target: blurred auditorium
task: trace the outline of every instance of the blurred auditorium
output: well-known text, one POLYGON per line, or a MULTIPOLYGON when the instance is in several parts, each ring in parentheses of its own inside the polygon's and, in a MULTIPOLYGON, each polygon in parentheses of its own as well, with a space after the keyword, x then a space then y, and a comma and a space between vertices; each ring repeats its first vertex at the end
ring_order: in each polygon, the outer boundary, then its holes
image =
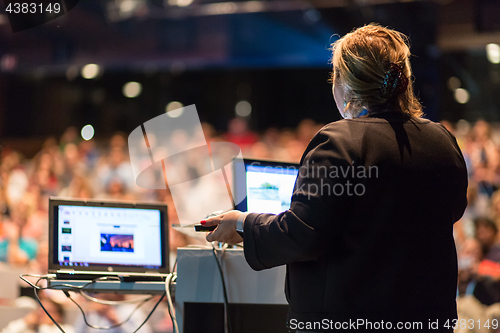
MULTIPOLYGON (((169 190, 140 188, 132 174, 127 137, 138 126, 154 117, 195 104, 207 142, 231 142, 240 146, 243 157, 298 163, 311 138, 326 124, 341 119, 331 93, 330 73, 331 43, 354 28, 373 22, 399 30, 410 37, 416 94, 424 107, 424 117, 442 124, 456 137, 467 164, 469 181, 467 210, 454 227, 459 270, 457 293, 459 319, 500 320, 500 12, 500 2, 493 0, 266 0, 260 1, 168 0, 82 0, 64 14, 32 27, 14 30, 4 6, 0 6, 0 332, 36 332, 33 328, 45 324, 45 332, 59 332, 38 305, 31 287, 18 277, 22 273, 44 275, 48 269, 48 200, 49 196, 139 202, 161 202, 168 205, 168 222, 170 226, 180 223, 169 190)), ((46 290, 38 293, 41 299, 68 332, 89 332, 77 308, 60 291, 46 290)), ((79 296, 78 301, 87 311, 89 319, 107 325, 117 323, 129 314, 129 305, 106 307, 79 296)), ((169 227, 170 264, 172 269, 178 247, 207 244, 203 236, 169 227)), ((166 302, 162 302, 140 332, 174 332, 166 302)), ((145 318, 153 305, 146 305, 125 326, 114 328, 109 332, 132 332, 145 318)), ((457 326, 456 332, 500 332, 500 326, 476 330, 457 326)), ((104 295, 112 301, 134 296, 104 295)))

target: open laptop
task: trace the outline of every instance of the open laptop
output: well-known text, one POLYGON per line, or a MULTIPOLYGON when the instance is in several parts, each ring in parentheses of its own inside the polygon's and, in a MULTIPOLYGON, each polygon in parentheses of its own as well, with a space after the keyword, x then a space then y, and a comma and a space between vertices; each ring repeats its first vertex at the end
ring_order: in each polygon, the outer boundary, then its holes
MULTIPOLYGON (((266 213, 278 214, 290 208, 292 194, 299 171, 299 164, 293 163, 259 159, 238 158, 233 161, 231 186, 233 193, 235 205, 235 209, 243 212, 266 213)), ((200 224, 195 224, 195 230, 201 232, 212 231, 218 226, 204 226, 200 224)))
POLYGON ((57 279, 68 279, 89 280, 105 276, 119 276, 125 280, 138 281, 160 280, 165 278, 169 271, 169 260, 167 206, 163 204, 135 203, 65 199, 50 197, 49 202, 49 273, 56 274, 57 279))
POLYGON ((299 164, 266 160, 250 159, 237 159, 235 163, 243 164, 243 167, 235 167, 233 174, 233 184, 236 195, 236 209, 244 212, 267 213, 278 214, 290 208, 291 200, 295 183, 299 170, 299 164))

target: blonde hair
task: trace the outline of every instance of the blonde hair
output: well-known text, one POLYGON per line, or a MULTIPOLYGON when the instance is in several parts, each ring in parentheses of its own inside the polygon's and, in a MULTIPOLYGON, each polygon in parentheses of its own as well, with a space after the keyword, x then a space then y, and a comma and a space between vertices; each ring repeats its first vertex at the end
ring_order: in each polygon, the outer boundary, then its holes
POLYGON ((415 117, 423 116, 422 106, 414 94, 412 85, 413 81, 409 58, 411 54, 408 45, 408 37, 401 33, 374 23, 372 23, 351 31, 331 45, 333 70, 331 77, 332 84, 343 86, 346 97, 345 112, 355 117, 364 109, 371 110, 379 106, 395 107, 410 116, 415 117), (405 91, 391 98, 383 98, 380 93, 387 72, 391 63, 398 65, 409 81, 405 91))

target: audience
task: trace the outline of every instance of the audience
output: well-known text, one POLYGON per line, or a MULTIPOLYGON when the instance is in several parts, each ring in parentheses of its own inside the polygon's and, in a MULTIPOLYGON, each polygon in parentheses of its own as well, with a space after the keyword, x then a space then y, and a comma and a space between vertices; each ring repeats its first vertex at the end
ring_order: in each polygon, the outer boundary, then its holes
MULTIPOLYGON (((45 274, 47 267, 48 226, 48 197, 53 195, 76 198, 146 201, 157 201, 168 203, 170 224, 178 223, 176 207, 168 190, 149 190, 138 187, 133 177, 129 158, 126 134, 116 134, 107 141, 81 141, 76 128, 68 128, 60 139, 48 138, 34 157, 26 158, 20 153, 7 147, 2 150, 0 157, 0 260, 16 269, 22 268, 26 273, 45 274)), ((459 298, 470 294, 487 306, 500 301, 500 246, 498 234, 500 222, 500 131, 481 119, 471 128, 462 126, 456 129, 450 122, 443 122, 447 129, 455 135, 464 155, 469 174, 468 207, 462 219, 455 224, 454 230, 459 262, 459 281, 457 292, 459 298)), ((260 133, 251 131, 244 118, 235 118, 229 122, 228 133, 219 133, 208 123, 201 124, 207 141, 227 141, 239 144, 244 157, 274 159, 298 163, 309 141, 322 126, 309 119, 304 120, 294 129, 269 128, 260 133)), ((170 227, 170 250, 175 254, 177 247, 201 242, 170 227)), ((33 315, 22 320, 32 326, 33 315)), ((185 171, 196 174, 196 166, 185 171)), ((52 305, 47 298, 48 308, 52 305)), ((107 309, 104 314, 110 316, 107 309)))
POLYGON ((482 252, 484 253, 484 259, 496 262, 500 262, 500 244, 498 241, 498 227, 491 219, 483 217, 479 217, 474 221, 475 225, 475 232, 476 238, 479 242, 482 248, 482 252))
POLYGON ((497 279, 490 276, 488 268, 482 270, 481 265, 483 264, 482 257, 482 252, 480 243, 475 238, 469 238, 464 242, 461 250, 458 254, 458 269, 459 277, 458 290, 457 292, 459 296, 473 296, 481 303, 485 305, 491 305, 500 301, 500 285, 497 279))
MULTIPOLYGON (((106 330, 104 332, 113 333, 127 333, 135 331, 135 329, 140 326, 146 317, 141 308, 135 310, 137 304, 129 304, 107 305, 91 302, 89 302, 86 311, 86 318, 88 323, 93 326, 98 327, 114 327, 106 330), (128 321, 125 320, 132 314, 132 315, 128 321), (115 327, 114 326, 123 323, 123 325, 115 327)), ((82 316, 79 316, 75 326, 78 333, 91 333, 96 331, 96 330, 87 326, 84 321, 82 316)), ((125 299, 124 295, 116 294, 100 294, 97 296, 101 299, 109 301, 124 301, 125 299)), ((148 322, 141 328, 140 332, 145 333, 151 333, 152 330, 148 322)))
MULTIPOLYGON (((57 333, 61 332, 59 329, 46 314, 40 306, 22 318, 17 320, 11 321, 2 331, 2 333, 57 333)), ((59 325, 63 328, 66 333, 74 333, 76 332, 72 325, 64 324, 64 309, 62 305, 50 299, 43 299, 42 301, 45 308, 59 325)))

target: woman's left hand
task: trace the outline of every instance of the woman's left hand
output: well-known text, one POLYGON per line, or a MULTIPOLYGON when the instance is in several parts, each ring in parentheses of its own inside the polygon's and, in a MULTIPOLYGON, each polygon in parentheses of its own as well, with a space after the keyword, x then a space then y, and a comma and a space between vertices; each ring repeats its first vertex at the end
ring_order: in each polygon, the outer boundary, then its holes
POLYGON ((223 214, 213 217, 207 219, 203 225, 206 226, 210 226, 217 225, 217 227, 214 231, 207 235, 206 240, 210 242, 215 241, 222 242, 230 244, 237 244, 243 241, 243 239, 236 230, 237 221, 241 214, 244 214, 241 212, 236 210, 232 210, 223 214))

